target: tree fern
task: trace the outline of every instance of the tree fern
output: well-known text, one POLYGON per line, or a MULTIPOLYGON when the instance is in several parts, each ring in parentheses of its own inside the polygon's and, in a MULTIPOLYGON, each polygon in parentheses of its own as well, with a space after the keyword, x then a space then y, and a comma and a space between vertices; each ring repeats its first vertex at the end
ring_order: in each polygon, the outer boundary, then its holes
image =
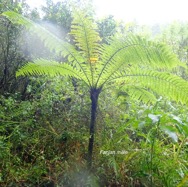
POLYGON ((44 43, 47 48, 56 53, 65 57, 66 62, 56 63, 58 62, 42 59, 34 60, 34 62, 30 62, 23 67, 17 72, 17 76, 26 75, 43 75, 45 74, 53 76, 57 75, 74 77, 85 82, 88 86, 90 92, 91 106, 91 110, 90 133, 88 151, 88 166, 91 167, 95 125, 98 100, 101 91, 115 85, 125 86, 126 91, 134 98, 147 102, 153 102, 157 99, 148 92, 150 90, 159 94, 167 96, 171 99, 184 104, 188 104, 188 85, 186 81, 174 75, 164 72, 167 71, 171 72, 172 69, 177 66, 183 66, 167 46, 149 41, 141 37, 130 35, 112 38, 109 44, 100 44, 100 39, 96 29, 96 26, 92 18, 85 13, 76 10, 74 17, 70 33, 74 39, 75 45, 69 43, 61 40, 41 26, 13 12, 6 12, 2 14, 14 23, 23 25, 28 30, 39 37, 44 43))

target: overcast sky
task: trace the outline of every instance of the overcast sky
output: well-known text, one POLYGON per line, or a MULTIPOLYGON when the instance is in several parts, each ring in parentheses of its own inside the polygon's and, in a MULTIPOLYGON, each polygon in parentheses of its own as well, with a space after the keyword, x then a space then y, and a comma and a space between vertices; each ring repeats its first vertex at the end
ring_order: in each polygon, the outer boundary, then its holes
MULTIPOLYGON (((140 23, 143 24, 147 24, 164 23, 171 22, 175 20, 186 21, 188 21, 188 0, 93 0, 94 5, 96 9, 96 12, 98 16, 102 17, 109 14, 114 15, 115 18, 125 20, 123 21, 128 22, 136 20, 140 23)), ((44 0, 27 0, 28 3, 32 6, 40 6, 44 0)), ((57 2, 59 0, 53 0, 57 2)))

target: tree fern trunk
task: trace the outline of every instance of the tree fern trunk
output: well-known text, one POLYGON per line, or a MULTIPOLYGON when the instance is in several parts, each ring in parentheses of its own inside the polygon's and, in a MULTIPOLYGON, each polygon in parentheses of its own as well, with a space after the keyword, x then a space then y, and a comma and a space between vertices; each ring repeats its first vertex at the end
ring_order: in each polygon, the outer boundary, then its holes
POLYGON ((95 126, 96 122, 96 117, 98 101, 98 97, 100 92, 100 89, 91 89, 90 93, 91 105, 91 111, 90 128, 90 135, 88 149, 88 157, 87 159, 88 169, 91 169, 92 163, 92 157, 94 141, 95 126))

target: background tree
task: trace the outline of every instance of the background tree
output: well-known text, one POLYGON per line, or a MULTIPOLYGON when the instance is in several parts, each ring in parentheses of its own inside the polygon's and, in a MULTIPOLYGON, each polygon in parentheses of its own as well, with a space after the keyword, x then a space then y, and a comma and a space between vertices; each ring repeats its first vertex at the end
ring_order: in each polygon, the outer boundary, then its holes
MULTIPOLYGON (((22 52, 21 48, 20 47, 20 43, 23 43, 23 41, 21 37, 20 37, 22 32, 20 28, 16 27, 8 20, 2 17, 0 19, 0 44, 1 42, 0 49, 0 67, 1 65, 0 72, 0 93, 12 93, 19 89, 20 89, 21 93, 24 89, 25 88, 18 88, 18 81, 16 81, 15 76, 15 71, 24 64, 25 60, 25 56, 22 52)), ((7 10, 11 10, 15 11, 19 13, 22 13, 27 11, 28 7, 26 3, 21 3, 21 1, 16 1, 16 2, 9 0, 5 1, 0 2, 0 13, 1 13, 7 10)))
POLYGON ((84 82, 88 89, 90 95, 91 105, 90 132, 88 151, 88 167, 91 168, 94 137, 98 99, 101 92, 106 89, 119 85, 128 91, 131 96, 135 97, 145 102, 154 102, 156 98, 153 93, 158 93, 183 104, 187 104, 187 96, 188 86, 186 81, 176 76, 166 72, 168 70, 170 71, 177 66, 182 65, 171 51, 164 45, 145 40, 142 37, 130 35, 112 38, 109 44, 100 45, 99 33, 95 30, 97 29, 93 19, 85 13, 79 11, 75 11, 71 28, 71 34, 74 38, 75 46, 67 42, 60 39, 38 25, 16 13, 12 12, 6 12, 2 14, 14 23, 21 24, 34 34, 39 36, 39 37, 50 50, 62 55, 67 61, 59 63, 55 61, 43 59, 38 59, 28 63, 17 72, 17 76, 35 75, 64 76, 70 76, 84 82))
MULTIPOLYGON (((54 25, 54 27, 58 27, 56 28, 62 32, 60 34, 59 32, 59 37, 62 38, 64 38, 70 31, 71 24, 72 18, 71 14, 72 14, 70 6, 70 4, 66 1, 54 3, 53 1, 49 0, 47 1, 46 2, 46 6, 44 6, 43 5, 42 10, 44 13, 43 21, 54 25)), ((56 33, 57 35, 57 32, 56 33)))
POLYGON ((111 37, 115 35, 116 32, 117 34, 117 23, 114 19, 112 15, 109 15, 109 16, 98 21, 97 23, 100 36, 101 37, 103 42, 107 42, 110 38, 111 37))
MULTIPOLYGON (((162 26, 161 27, 161 32, 158 33, 155 37, 156 40, 161 41, 169 45, 172 49, 175 54, 177 54, 178 58, 184 63, 187 65, 188 61, 188 36, 187 27, 188 27, 187 23, 184 23, 176 21, 172 23, 162 26)), ((181 68, 180 72, 179 72, 183 78, 187 80, 187 70, 181 68)))
POLYGON ((173 50, 173 52, 177 54, 179 58, 182 62, 186 62, 187 64, 187 52, 188 40, 188 36, 187 27, 188 27, 187 23, 182 23, 177 21, 162 27, 162 29, 161 33, 158 33, 157 37, 160 41, 161 40, 171 46, 173 50))

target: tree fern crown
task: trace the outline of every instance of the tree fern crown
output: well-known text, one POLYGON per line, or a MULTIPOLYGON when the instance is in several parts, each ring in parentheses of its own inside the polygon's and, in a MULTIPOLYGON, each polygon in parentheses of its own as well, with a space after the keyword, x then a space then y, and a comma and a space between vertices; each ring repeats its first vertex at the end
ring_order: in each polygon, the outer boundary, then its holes
POLYGON ((41 26, 14 12, 5 12, 1 14, 14 23, 24 25, 26 29, 38 36, 44 43, 47 48, 56 53, 63 56, 66 61, 59 63, 54 61, 43 59, 38 59, 28 63, 17 72, 17 76, 30 75, 42 75, 46 74, 52 76, 57 76, 57 75, 74 77, 85 82, 89 88, 96 89, 106 88, 115 84, 125 85, 126 90, 134 97, 148 102, 153 99, 153 101, 157 99, 147 93, 151 90, 156 93, 165 95, 172 99, 182 103, 187 103, 188 89, 187 82, 180 78, 167 72, 172 72, 173 68, 179 66, 183 66, 176 57, 166 45, 148 41, 142 37, 129 34, 125 36, 116 36, 112 38, 108 44, 101 44, 101 40, 97 31, 97 27, 93 19, 85 13, 80 11, 75 11, 73 18, 70 35, 72 36, 74 42, 67 42, 60 39, 41 26), (145 98, 150 97, 149 101, 145 98))

